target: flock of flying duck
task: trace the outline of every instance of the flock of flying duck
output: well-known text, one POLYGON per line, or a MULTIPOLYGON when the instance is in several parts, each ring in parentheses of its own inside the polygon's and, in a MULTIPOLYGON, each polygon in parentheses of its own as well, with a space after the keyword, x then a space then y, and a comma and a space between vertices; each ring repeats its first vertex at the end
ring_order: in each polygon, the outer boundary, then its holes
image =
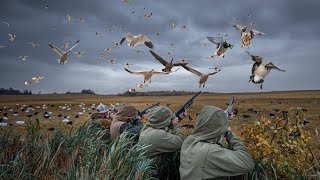
MULTIPOLYGON (((198 76, 199 76, 199 88, 204 87, 208 77, 221 71, 220 67, 210 68, 214 72, 204 73, 200 72, 192 67, 188 66, 188 59, 181 59, 176 62, 173 62, 173 58, 170 60, 166 60, 151 50, 150 51, 151 55, 165 67, 160 72, 153 69, 141 71, 132 71, 128 69, 132 64, 127 63, 122 65, 126 65, 125 71, 131 74, 144 76, 143 84, 138 84, 137 87, 142 89, 147 86, 146 82, 151 83, 151 76, 161 74, 163 75, 172 73, 180 69, 171 70, 175 67, 180 66, 186 70, 198 76)), ((254 62, 249 80, 251 83, 260 84, 260 88, 261 90, 265 78, 270 72, 273 69, 285 72, 284 70, 280 69, 270 61, 263 63, 263 58, 257 55, 253 55, 246 51, 254 62)), ((264 35, 264 33, 257 30, 253 27, 253 23, 248 26, 236 23, 232 26, 241 33, 241 48, 246 47, 249 49, 252 40, 255 36, 264 35)), ((131 33, 127 33, 119 42, 113 42, 113 48, 120 46, 126 41, 128 42, 128 46, 133 47, 143 44, 152 50, 154 46, 150 39, 145 35, 140 34, 138 35, 132 35, 131 33)), ((207 37, 208 41, 216 45, 215 53, 208 58, 213 59, 217 57, 224 58, 228 49, 231 49, 235 46, 226 40, 226 36, 207 37)), ((50 43, 48 45, 58 55, 57 64, 63 65, 67 63, 70 54, 79 44, 81 40, 77 40, 73 46, 69 49, 69 42, 60 48, 50 43)), ((31 81, 26 81, 24 85, 30 85, 35 82, 38 82, 44 78, 43 76, 34 76, 31 81)), ((16 35, 8 34, 11 42, 15 41, 16 35)), ((75 52, 72 54, 79 57, 86 52, 75 52)), ((35 48, 40 45, 34 42, 28 42, 35 48)), ((29 56, 19 56, 18 58, 26 61, 29 56)), ((67 13, 67 18, 68 22, 72 22, 72 17, 67 13)), ((145 18, 149 18, 152 16, 152 12, 144 15, 145 18)), ((115 59, 111 59, 106 62, 113 64, 115 63, 115 59)), ((178 26, 172 22, 170 27, 174 29, 178 26)), ((111 52, 112 48, 107 48, 102 51, 111 52)), ((104 58, 104 53, 100 53, 98 57, 104 58)), ((137 50, 132 50, 138 53, 144 53, 143 51, 137 50)), ((187 26, 185 25, 180 27, 187 30, 188 30, 187 26)), ((172 55, 173 50, 170 50, 167 55, 172 55)), ((113 26, 110 30, 111 32, 113 28, 118 28, 120 27, 113 26)), ((3 22, 5 24, 9 27, 9 23, 3 22)), ((121 27, 122 31, 127 28, 121 27)), ((0 46, 0 48, 4 48, 7 46, 0 46)), ((85 21, 80 17, 81 22, 85 21)), ((99 35, 98 31, 95 35, 99 35)), ((207 46, 206 42, 204 46, 207 46)), ((122 2, 127 2, 126 0, 122 2)))
MULTIPOLYGON (((174 63, 173 60, 167 61, 157 54, 150 49, 150 52, 154 58, 160 62, 165 68, 160 71, 155 71, 154 69, 143 71, 139 71, 133 72, 126 68, 123 68, 131 74, 140 75, 144 75, 144 84, 147 82, 151 83, 151 79, 152 75, 157 74, 168 74, 173 72, 172 68, 176 66, 182 66, 186 70, 200 77, 199 82, 199 88, 204 87, 206 82, 210 75, 213 75, 222 70, 218 67, 212 68, 209 68, 215 71, 205 74, 200 72, 186 65, 189 63, 186 59, 180 59, 178 62, 174 63)), ((270 61, 268 61, 265 63, 262 62, 263 58, 259 56, 252 55, 247 51, 246 51, 251 57, 254 62, 249 80, 249 82, 252 82, 256 84, 260 84, 260 88, 261 90, 265 78, 270 72, 273 69, 280 71, 285 72, 285 70, 280 69, 276 66, 270 61)), ((241 49, 245 46, 250 47, 252 38, 257 35, 264 35, 264 33, 259 31, 254 28, 239 24, 234 24, 233 27, 241 33, 241 49)), ((224 58, 225 54, 228 49, 231 49, 235 46, 227 42, 227 40, 222 37, 206 37, 210 42, 216 45, 216 49, 215 54, 210 58, 220 57, 224 58)), ((121 39, 120 46, 124 41, 128 41, 128 46, 133 47, 139 44, 144 44, 151 49, 155 47, 147 36, 140 34, 134 37, 130 32, 121 39)), ((143 85, 141 83, 138 87, 143 85)), ((172 26, 174 27, 174 23, 172 26)), ((176 69, 176 71, 180 69, 176 69)))

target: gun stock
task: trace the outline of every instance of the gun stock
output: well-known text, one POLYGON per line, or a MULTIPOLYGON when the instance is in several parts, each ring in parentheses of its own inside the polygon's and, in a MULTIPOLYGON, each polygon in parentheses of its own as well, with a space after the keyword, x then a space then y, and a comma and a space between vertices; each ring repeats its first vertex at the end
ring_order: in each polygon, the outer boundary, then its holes
POLYGON ((179 121, 181 121, 181 118, 180 120, 179 115, 187 109, 193 104, 193 100, 199 95, 201 94, 201 91, 200 91, 196 94, 184 104, 178 108, 174 114, 175 114, 175 116, 179 118, 179 121))

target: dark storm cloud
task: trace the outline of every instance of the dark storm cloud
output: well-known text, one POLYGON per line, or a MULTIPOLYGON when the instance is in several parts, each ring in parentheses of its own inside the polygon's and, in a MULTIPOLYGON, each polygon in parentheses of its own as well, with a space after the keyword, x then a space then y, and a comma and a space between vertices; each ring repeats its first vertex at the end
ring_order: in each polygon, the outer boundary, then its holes
MULTIPOLYGON (((245 52, 246 48, 240 48, 240 34, 232 26, 237 18, 243 23, 255 22, 257 29, 267 34, 265 36, 255 37, 249 50, 253 54, 262 56, 267 60, 271 60, 282 69, 287 69, 286 73, 274 71, 266 78, 263 91, 303 89, 320 89, 318 51, 320 22, 318 9, 320 2, 315 0, 305 1, 256 1, 252 0, 242 1, 212 1, 208 0, 196 1, 178 1, 133 0, 129 3, 125 3, 120 0, 114 1, 96 0, 92 1, 86 0, 5 0, 0 2, 0 20, 9 22, 9 28, 4 24, 0 24, 0 45, 8 46, 0 49, 0 82, 2 87, 25 88, 24 81, 30 80, 32 76, 40 75, 45 77, 44 81, 28 86, 35 92, 55 92, 76 91, 89 88, 99 93, 105 94, 122 92, 142 82, 143 77, 130 74, 123 70, 123 64, 127 62, 134 64, 130 69, 139 71, 153 69, 160 70, 164 67, 151 56, 147 47, 140 45, 134 48, 127 47, 126 42, 106 55, 105 60, 99 59, 99 54, 103 49, 112 47, 112 41, 118 42, 128 31, 135 35, 140 34, 146 34, 151 40, 155 46, 154 51, 166 60, 186 58, 190 60, 190 66, 204 73, 211 72, 207 67, 222 66, 222 71, 208 79, 204 91, 233 92, 260 91, 256 85, 248 83, 252 62, 245 52), (51 50, 47 44, 51 43, 59 47, 68 42, 70 46, 79 38, 80 44, 74 51, 85 51, 83 57, 70 56, 68 63, 63 66, 57 64, 57 54, 51 50), (219 33, 228 35, 227 39, 236 46, 227 52, 224 59, 218 57, 214 62, 206 58, 214 53, 215 46, 207 40, 205 36, 215 36, 219 33), (113 25, 126 26, 125 30, 108 31, 113 25), (25 55, 31 57, 25 63, 16 57, 25 55), (9 33, 17 35, 15 42, 9 42, 9 33), (30 41, 38 42, 41 47, 31 48, 30 41), (113 65, 106 63, 106 60, 115 58, 117 63, 113 65), (154 13, 150 19, 144 17, 145 12, 154 13), (177 29, 171 30, 171 22, 177 23, 177 29), (72 23, 67 22, 67 13, 73 18, 72 23), (135 53, 133 49, 145 51, 143 55, 135 53), (168 51, 174 49, 173 56, 167 56, 168 51), (202 43, 208 43, 208 48, 200 47, 202 43), (180 29, 184 25, 188 26, 188 30, 180 29), (80 22, 78 18, 83 18, 85 22, 80 22), (69 35, 72 39, 66 39, 65 35, 69 35), (170 47, 170 43, 174 43, 174 47, 170 47), (246 15, 251 14, 251 19, 246 15)), ((197 82, 199 78, 182 68, 169 75, 155 75, 146 90, 199 90, 197 82)))

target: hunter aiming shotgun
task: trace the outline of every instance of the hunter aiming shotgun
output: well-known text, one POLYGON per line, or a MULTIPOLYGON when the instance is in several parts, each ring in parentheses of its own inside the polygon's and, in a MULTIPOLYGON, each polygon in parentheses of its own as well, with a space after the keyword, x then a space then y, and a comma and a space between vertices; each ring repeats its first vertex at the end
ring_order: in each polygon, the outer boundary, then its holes
POLYGON ((147 108, 142 111, 138 111, 138 114, 141 118, 145 113, 146 115, 147 111, 155 107, 155 106, 159 106, 160 105, 160 101, 159 103, 153 105, 147 108))
POLYGON ((179 107, 179 109, 174 113, 176 117, 178 117, 179 121, 179 123, 182 119, 178 116, 183 112, 193 104, 193 100, 199 95, 200 95, 201 91, 198 92, 198 93, 194 95, 191 99, 186 102, 186 103, 179 107))

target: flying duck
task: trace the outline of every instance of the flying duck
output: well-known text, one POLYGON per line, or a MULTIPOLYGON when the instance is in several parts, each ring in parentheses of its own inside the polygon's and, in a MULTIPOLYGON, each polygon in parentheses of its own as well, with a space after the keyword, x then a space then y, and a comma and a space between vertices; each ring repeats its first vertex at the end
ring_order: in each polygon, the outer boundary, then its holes
POLYGON ((271 69, 275 69, 283 72, 287 72, 284 70, 280 69, 276 66, 270 61, 264 64, 262 62, 263 58, 259 56, 252 55, 247 51, 246 51, 251 57, 251 59, 255 62, 252 67, 252 70, 249 82, 251 82, 251 81, 256 84, 260 84, 260 88, 261 90, 263 85, 264 79, 268 74, 269 74, 271 69))
POLYGON ((216 45, 216 47, 215 56, 219 56, 224 58, 225 54, 225 53, 229 47, 231 49, 235 46, 227 42, 227 40, 222 38, 223 37, 207 37, 209 41, 216 45))
POLYGON ((154 49, 154 47, 150 40, 147 36, 140 34, 136 36, 134 36, 130 33, 126 34, 122 39, 121 38, 120 45, 126 40, 130 43, 128 43, 128 46, 133 47, 139 44, 144 44, 148 47, 152 49, 153 47, 154 49))
POLYGON ((242 44, 241 48, 245 47, 243 46, 248 46, 248 48, 250 47, 251 39, 256 35, 264 35, 264 33, 257 30, 253 28, 248 28, 247 26, 239 24, 234 24, 233 27, 238 31, 241 33, 242 40, 242 44))
POLYGON ((79 44, 79 40, 78 40, 73 47, 72 47, 67 51, 64 52, 57 47, 49 43, 48 45, 59 55, 59 59, 57 60, 60 65, 62 65, 66 63, 68 58, 69 54, 72 50, 74 48, 79 44))
POLYGON ((199 88, 201 88, 202 83, 204 88, 205 86, 205 84, 207 80, 210 75, 213 75, 222 70, 220 69, 214 70, 216 71, 211 73, 205 74, 204 74, 188 66, 184 65, 182 65, 182 67, 196 75, 200 77, 199 82, 199 88))
POLYGON ((144 84, 146 81, 150 81, 148 82, 151 83, 151 78, 153 74, 169 74, 168 72, 164 72, 154 71, 154 69, 153 69, 149 71, 139 71, 135 72, 131 71, 126 68, 124 68, 125 70, 131 74, 139 75, 143 75, 144 77, 144 84))
POLYGON ((159 62, 165 66, 165 68, 161 70, 164 72, 170 72, 168 73, 172 72, 172 68, 175 66, 187 65, 189 63, 185 62, 183 63, 181 62, 177 63, 173 63, 173 57, 170 62, 168 62, 158 55, 151 50, 150 51, 150 52, 159 62))

